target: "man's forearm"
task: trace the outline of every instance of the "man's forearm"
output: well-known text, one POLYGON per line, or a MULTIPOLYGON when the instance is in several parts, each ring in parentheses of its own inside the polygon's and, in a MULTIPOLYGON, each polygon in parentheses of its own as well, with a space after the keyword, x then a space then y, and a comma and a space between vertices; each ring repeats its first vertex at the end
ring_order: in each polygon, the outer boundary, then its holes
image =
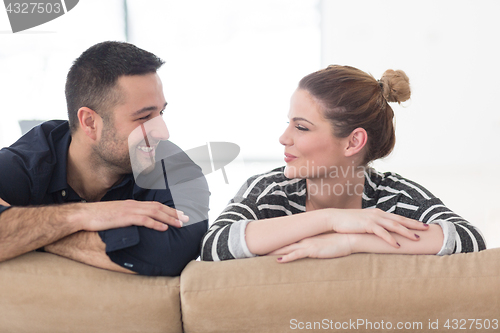
POLYGON ((0 216, 0 262, 47 245, 67 236, 80 230, 80 227, 72 217, 73 213, 77 208, 75 204, 39 207, 30 207, 26 208, 14 207, 3 212, 0 216))
POLYGON ((135 273, 116 264, 110 260, 105 251, 106 245, 101 239, 97 232, 79 231, 79 232, 72 234, 44 247, 45 251, 65 257, 80 262, 97 267, 110 270, 127 273, 135 273))

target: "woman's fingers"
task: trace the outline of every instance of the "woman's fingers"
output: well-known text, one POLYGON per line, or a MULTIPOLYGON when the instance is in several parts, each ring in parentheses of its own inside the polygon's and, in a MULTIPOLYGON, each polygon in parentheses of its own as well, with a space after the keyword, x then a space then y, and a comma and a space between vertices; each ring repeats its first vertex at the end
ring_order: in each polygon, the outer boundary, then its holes
POLYGON ((427 230, 429 226, 428 224, 412 219, 399 215, 391 213, 383 212, 385 213, 392 219, 398 223, 406 227, 407 228, 417 230, 427 230))
POLYGON ((373 229, 373 234, 374 234, 381 238, 393 247, 398 248, 400 247, 399 242, 398 244, 396 240, 387 230, 380 226, 375 226, 373 229))
POLYGON ((297 260, 303 258, 309 257, 314 258, 334 258, 348 255, 352 253, 352 250, 348 234, 329 233, 310 237, 296 243, 284 247, 278 250, 273 253, 280 255, 277 259, 278 262, 283 263, 297 260))
POLYGON ((412 230, 427 230, 429 226, 424 223, 407 218, 394 214, 384 212, 384 219, 379 220, 378 224, 387 230, 398 234, 409 239, 414 240, 419 240, 419 236, 412 230))
POLYGON ((303 249, 299 249, 301 250, 296 250, 288 254, 277 258, 277 261, 281 263, 285 263, 308 257, 308 256, 307 252, 303 249))
POLYGON ((301 246, 299 243, 292 243, 294 244, 287 245, 270 253, 267 254, 269 255, 285 255, 293 251, 301 246))
POLYGON ((393 247, 399 248, 396 239, 389 233, 395 233, 414 241, 419 240, 419 236, 415 233, 416 230, 423 231, 428 229, 427 225, 421 222, 395 214, 386 212, 379 209, 355 209, 349 210, 334 210, 335 214, 330 215, 333 220, 333 231, 346 234, 363 233, 371 233, 377 235, 393 247))

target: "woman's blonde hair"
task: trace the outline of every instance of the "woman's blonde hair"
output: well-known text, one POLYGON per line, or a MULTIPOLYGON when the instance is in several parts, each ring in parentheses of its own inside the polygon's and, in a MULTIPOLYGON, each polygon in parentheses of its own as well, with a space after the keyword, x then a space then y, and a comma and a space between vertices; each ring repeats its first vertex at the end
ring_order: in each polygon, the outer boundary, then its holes
POLYGON ((356 68, 348 66, 333 65, 305 76, 299 83, 299 88, 308 91, 323 109, 325 118, 332 122, 334 136, 344 138, 350 135, 355 128, 364 128, 368 135, 367 146, 363 163, 365 165, 375 160, 389 155, 395 144, 395 133, 393 121, 394 113, 388 102, 395 102, 400 103, 409 99, 411 94, 408 77, 402 70, 387 70, 378 81, 372 76, 356 68))

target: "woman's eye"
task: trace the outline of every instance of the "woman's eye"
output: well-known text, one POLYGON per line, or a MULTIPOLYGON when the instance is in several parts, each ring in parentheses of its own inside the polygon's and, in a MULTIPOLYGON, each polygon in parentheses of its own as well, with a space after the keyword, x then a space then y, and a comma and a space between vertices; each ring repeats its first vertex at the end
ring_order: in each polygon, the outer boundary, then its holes
POLYGON ((309 129, 303 126, 299 125, 297 125, 296 128, 301 131, 309 131, 309 129))

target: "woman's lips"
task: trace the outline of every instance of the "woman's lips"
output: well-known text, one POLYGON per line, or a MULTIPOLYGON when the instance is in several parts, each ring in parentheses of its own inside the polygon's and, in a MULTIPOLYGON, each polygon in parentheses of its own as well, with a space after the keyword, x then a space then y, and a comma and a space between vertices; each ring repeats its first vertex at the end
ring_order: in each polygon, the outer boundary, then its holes
POLYGON ((297 157, 293 155, 286 153, 285 152, 285 157, 284 159, 286 163, 288 163, 296 159, 297 157))

